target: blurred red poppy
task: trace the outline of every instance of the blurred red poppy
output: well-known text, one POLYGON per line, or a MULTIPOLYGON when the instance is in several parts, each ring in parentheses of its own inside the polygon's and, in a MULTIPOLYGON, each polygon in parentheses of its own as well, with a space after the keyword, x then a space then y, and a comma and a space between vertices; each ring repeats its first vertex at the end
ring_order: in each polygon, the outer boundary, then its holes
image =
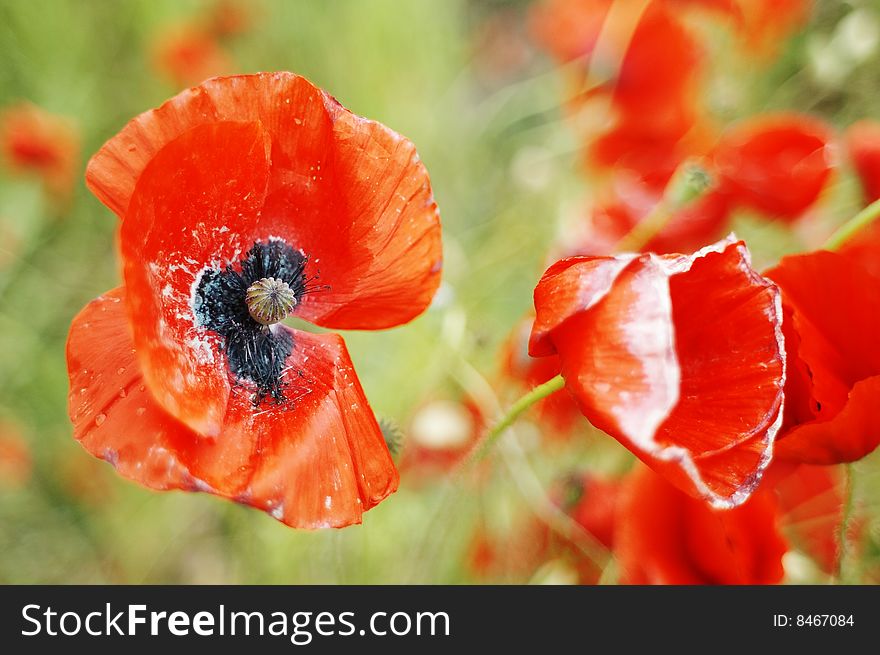
POLYGON ((79 158, 80 138, 74 124, 68 119, 48 112, 30 103, 24 102, 5 108, 0 115, 0 143, 5 161, 11 170, 19 172, 32 172, 40 175, 48 193, 62 201, 68 199, 72 192, 79 158))
POLYGON ((23 487, 30 478, 33 467, 33 463, 30 449, 22 434, 21 430, 18 425, 5 420, 0 422, 0 489, 12 490, 23 487))
POLYGON ((728 239, 689 255, 623 255, 615 257, 572 257, 551 265, 535 289, 536 321, 531 335, 530 354, 537 357, 559 355, 566 385, 591 423, 612 436, 680 488, 718 508, 737 506, 753 492, 770 460, 774 439, 782 419, 784 353, 778 288, 751 268, 749 254, 743 243, 728 239))
POLYGON ((247 3, 242 0, 216 0, 207 11, 207 28, 210 33, 220 37, 236 36, 244 33, 252 28, 255 19, 254 2, 247 3))
MULTIPOLYGON (((580 254, 605 255, 613 253, 621 240, 655 209, 662 200, 662 193, 653 192, 649 187, 636 181, 622 181, 615 187, 615 199, 595 207, 592 212, 589 231, 585 241, 575 248, 580 254)), ((687 206, 673 213, 659 231, 642 246, 641 251, 663 254, 694 251, 702 245, 720 239, 728 228, 730 213, 726 196, 714 190, 710 190, 687 206)))
POLYGON ((355 116, 305 79, 286 72, 213 79, 134 119, 91 159, 86 181, 98 198, 119 215, 124 285, 91 302, 74 321, 69 338, 70 410, 76 437, 90 453, 111 462, 121 474, 152 488, 203 490, 254 506, 295 527, 339 527, 360 521, 361 514, 395 490, 399 478, 340 336, 292 330, 277 323, 287 312, 327 328, 380 329, 408 322, 427 307, 438 285, 441 263, 439 218, 427 174, 411 142, 380 124, 355 116))
POLYGON ((189 86, 211 77, 231 73, 233 66, 231 58, 222 47, 213 32, 194 23, 184 23, 176 26, 167 27, 157 35, 152 46, 152 60, 156 71, 178 87, 189 86))
POLYGON ((743 121, 726 131, 719 140, 714 153, 714 166, 721 187, 734 203, 786 221, 792 221, 798 218, 817 201, 831 176, 833 163, 832 153, 833 131, 823 122, 809 116, 794 114, 767 114, 743 121))
POLYGON ((619 515, 615 537, 615 556, 621 571, 621 582, 627 584, 774 584, 781 581, 784 574, 782 559, 789 547, 778 527, 778 510, 772 491, 763 487, 743 504, 731 510, 715 510, 683 493, 646 467, 638 465, 623 482, 618 508, 619 515))
POLYGON ((613 0, 547 0, 534 6, 531 15, 531 28, 536 40, 558 60, 563 62, 589 56, 593 51, 613 0))
POLYGON ((859 177, 866 202, 870 203, 880 198, 880 122, 871 120, 862 120, 849 127, 843 136, 847 153, 859 177))
POLYGON ((425 478, 449 472, 466 458, 482 435, 487 423, 477 404, 466 398, 459 402, 448 400, 434 400, 423 405, 415 412, 406 434, 400 466, 403 475, 409 478, 425 478))
MULTIPOLYGON (((813 560, 825 573, 832 574, 836 572, 839 558, 839 539, 844 506, 845 478, 839 466, 794 465, 787 463, 777 463, 770 470, 767 483, 772 486, 778 500, 781 516, 781 524, 793 543, 813 560)), ((858 521, 852 521, 850 532, 859 530, 858 521)))
MULTIPOLYGON (((597 563, 585 556, 578 546, 554 532, 543 522, 531 516, 527 521, 515 526, 507 536, 492 535, 485 529, 478 530, 470 546, 468 560, 472 572, 481 579, 498 579, 509 577, 519 581, 533 577, 547 561, 561 561, 567 571, 574 574, 573 582, 580 584, 596 584, 602 573, 597 563)), ((602 547, 611 551, 614 543, 620 482, 588 473, 575 473, 556 484, 550 492, 550 498, 602 547)))
MULTIPOLYGON (((861 182, 865 201, 869 203, 880 199, 880 121, 863 120, 852 125, 845 134, 846 149, 861 182)), ((839 252, 858 262, 880 283, 880 222, 876 222, 867 226, 842 245, 839 252)))
MULTIPOLYGON (((561 365, 557 356, 534 358, 528 356, 528 342, 534 319, 528 316, 518 323, 502 348, 502 368, 505 377, 520 384, 523 388, 530 389, 544 383, 557 376, 561 371, 561 365)), ((561 390, 550 395, 536 404, 537 416, 542 423, 546 422, 553 430, 553 435, 567 435, 575 424, 582 419, 579 409, 569 393, 561 390)))
POLYGON ((880 441, 880 349, 880 288, 866 270, 843 254, 820 251, 782 258, 780 264, 766 273, 781 288, 785 315, 784 327, 788 363, 785 418, 777 443, 777 456, 813 464, 831 464, 858 460, 875 449, 880 441))

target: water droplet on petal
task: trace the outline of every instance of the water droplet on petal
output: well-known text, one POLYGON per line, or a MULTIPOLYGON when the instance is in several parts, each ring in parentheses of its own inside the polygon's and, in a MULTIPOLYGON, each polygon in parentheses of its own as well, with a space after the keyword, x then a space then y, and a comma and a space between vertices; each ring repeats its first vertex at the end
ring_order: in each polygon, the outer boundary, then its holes
POLYGON ((106 414, 101 413, 97 415, 96 414, 95 421, 96 426, 100 426, 105 422, 106 418, 106 414))

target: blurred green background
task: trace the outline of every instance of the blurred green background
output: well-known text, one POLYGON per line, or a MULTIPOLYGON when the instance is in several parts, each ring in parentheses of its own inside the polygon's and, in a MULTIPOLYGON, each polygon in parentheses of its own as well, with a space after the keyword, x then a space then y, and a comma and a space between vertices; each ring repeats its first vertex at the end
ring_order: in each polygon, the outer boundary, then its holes
MULTIPOLYGON (((64 346, 70 320, 86 302, 119 283, 118 262, 114 250, 115 217, 86 190, 81 178, 88 156, 132 117, 159 104, 182 88, 156 68, 151 49, 165 31, 212 11, 213 2, 144 1, 0 0, 0 108, 22 99, 75 121, 83 141, 73 199, 63 208, 45 198, 39 180, 4 171, 0 177, 3 267, 0 271, 0 419, 20 430, 33 464, 23 484, 0 486, 0 583, 456 583, 474 581, 466 561, 477 524, 503 531, 529 513, 530 480, 517 479, 517 466, 546 483, 576 466, 613 472, 625 469, 630 457, 613 440, 590 434, 563 448, 539 449, 534 427, 526 423, 504 446, 518 464, 511 469, 494 462, 478 496, 473 477, 403 482, 401 490, 364 516, 365 524, 338 531, 297 532, 256 511, 201 494, 149 492, 116 476, 108 465, 92 460, 72 438, 66 410, 67 381, 64 346)), ((414 410, 429 399, 461 397, 461 387, 496 381, 500 345, 531 305, 531 291, 548 261, 548 253, 583 212, 590 190, 578 167, 579 147, 563 117, 564 80, 527 37, 528 2, 467 2, 463 0, 333 0, 305 2, 263 0, 242 4, 252 24, 221 43, 230 61, 228 73, 286 69, 304 75, 356 113, 381 121, 414 141, 430 173, 444 226, 445 282, 432 309, 409 325, 383 332, 345 334, 359 375, 376 413, 405 428, 414 410)), ((877 23, 880 3, 822 2, 807 30, 783 44, 776 60, 760 69, 736 57, 731 35, 719 28, 709 89, 724 119, 785 107, 813 110, 842 127, 858 117, 880 117, 878 55, 823 70, 810 62, 831 56, 836 30, 857 3, 877 23)), ((803 247, 811 235, 791 235, 772 225, 740 215, 736 231, 752 241, 758 265, 803 247)), ((832 187, 823 221, 837 224, 856 211, 860 198, 851 176, 844 172, 832 187)), ((859 500, 876 509, 873 490, 880 486, 880 462, 876 455, 858 464, 859 500)), ((869 542, 880 542, 876 520, 871 522, 869 542)), ((501 582, 526 582, 529 578, 502 577, 501 582)), ((517 390, 498 391, 507 400, 517 390)))

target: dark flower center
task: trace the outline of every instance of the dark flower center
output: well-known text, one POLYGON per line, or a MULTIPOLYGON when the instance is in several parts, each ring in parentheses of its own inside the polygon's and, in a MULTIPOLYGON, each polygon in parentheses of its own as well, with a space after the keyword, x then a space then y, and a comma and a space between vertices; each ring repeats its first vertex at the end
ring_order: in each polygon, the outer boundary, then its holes
POLYGON ((306 255, 279 240, 255 243, 238 265, 227 265, 223 270, 209 269, 203 273, 194 297, 194 312, 199 325, 223 337, 230 372, 239 380, 248 380, 256 385, 255 406, 268 396, 280 403, 284 400, 282 374, 294 344, 290 332, 284 329, 272 330, 270 324, 282 320, 299 302, 309 290, 309 281, 305 277, 306 255))

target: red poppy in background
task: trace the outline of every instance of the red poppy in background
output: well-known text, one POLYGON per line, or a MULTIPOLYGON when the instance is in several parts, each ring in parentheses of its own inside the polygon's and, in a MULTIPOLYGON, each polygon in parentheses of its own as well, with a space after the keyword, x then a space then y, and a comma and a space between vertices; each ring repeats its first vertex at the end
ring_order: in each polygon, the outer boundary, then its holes
POLYGON ((615 535, 615 556, 621 570, 621 582, 627 584, 774 584, 781 581, 784 574, 782 559, 789 547, 778 526, 778 508, 772 491, 763 487, 743 504, 731 510, 715 510, 683 493, 647 467, 637 466, 623 483, 618 506, 619 518, 615 535))
POLYGON ((216 0, 207 11, 207 18, 206 22, 208 31, 216 36, 223 37, 237 36, 250 30, 253 26, 255 20, 254 3, 248 4, 241 0, 216 0))
POLYGON ((623 255, 615 257, 571 257, 551 266, 535 288, 536 321, 531 335, 530 354, 536 357, 559 355, 566 385, 591 423, 611 435, 675 485, 721 509, 744 503, 757 485, 771 457, 774 439, 781 422, 785 363, 778 288, 751 268, 749 254, 743 243, 728 239, 689 255, 623 255))
MULTIPOLYGON (((781 516, 780 524, 794 545, 810 557, 825 573, 832 574, 837 572, 840 553, 839 542, 843 513, 845 489, 845 477, 839 466, 794 465, 780 462, 771 467, 767 482, 776 494, 781 516)), ((849 533, 858 533, 860 529, 858 521, 852 521, 849 533)))
POLYGON ((831 128, 823 122, 809 116, 794 114, 760 115, 744 121, 726 131, 719 140, 714 153, 714 167, 721 187, 734 204, 756 210, 785 221, 792 221, 798 218, 817 201, 831 176, 833 164, 832 145, 834 137, 831 128))
POLYGON ((781 288, 786 319, 784 325, 789 368, 786 389, 785 419, 777 443, 778 457, 814 464, 831 464, 858 460, 874 450, 880 442, 880 359, 880 289, 875 280, 859 263, 840 253, 820 251, 782 258, 780 264, 765 273, 781 288))
MULTIPOLYGON (((663 193, 654 192, 647 186, 635 180, 631 181, 621 178, 615 188, 614 199, 593 208, 587 237, 576 249, 579 254, 602 255, 613 253, 621 240, 655 209, 662 201, 663 193)), ((663 254, 695 251, 705 243, 719 240, 728 228, 730 216, 729 204, 725 195, 713 189, 686 206, 673 212, 661 229, 642 246, 641 251, 663 254)))
POLYGON ((152 59, 155 70, 176 86, 190 86, 213 76, 229 74, 233 66, 231 58, 219 43, 216 36, 211 30, 194 23, 185 23, 166 28, 157 35, 152 46, 152 59))
POLYGON ((869 203, 880 198, 880 122, 866 119, 858 122, 849 127, 844 134, 844 142, 847 153, 859 177, 863 190, 865 200, 869 203))
MULTIPOLYGON (((468 560, 472 571, 479 579, 499 579, 506 576, 515 580, 530 579, 549 561, 560 560, 565 563, 565 568, 573 573, 578 584, 596 584, 603 573, 596 563, 585 556, 578 546, 554 532, 543 522, 534 517, 529 517, 528 521, 515 527, 510 533, 503 536, 490 534, 486 529, 479 529, 470 544, 468 560)), ((621 486, 619 482, 589 473, 575 473, 556 484, 550 492, 550 499, 592 537, 599 546, 609 550, 613 549, 618 513, 617 509, 621 486)))
POLYGON ((152 488, 206 491, 263 509, 292 527, 339 527, 360 521, 362 514, 395 490, 399 478, 340 335, 292 330, 277 323, 287 312, 326 328, 381 329, 405 323, 426 309, 438 285, 441 266, 440 225, 428 178, 411 142, 381 124, 355 116, 305 79, 285 72, 212 79, 133 119, 91 159, 86 182, 100 200, 119 215, 124 285, 91 302, 74 320, 69 337, 70 410, 76 437, 89 452, 112 463, 121 474, 152 488))
POLYGON ((72 192, 79 155, 80 142, 78 132, 70 120, 48 112, 30 103, 24 102, 5 108, 0 115, 0 146, 5 160, 10 169, 19 172, 32 172, 41 176, 47 191, 59 200, 66 200, 72 192))
MULTIPOLYGON (((844 137, 848 154, 861 182, 865 201, 870 203, 880 199, 880 121, 863 120, 856 123, 847 130, 844 137)), ((857 261, 876 279, 875 284, 880 282, 880 222, 875 222, 864 228, 841 246, 838 250, 850 259, 857 261)))
POLYGON ((423 405, 414 413, 407 431, 400 466, 402 472, 406 477, 422 478, 449 472, 466 458, 473 449, 486 428, 486 421, 477 404, 466 398, 459 402, 448 400, 434 400, 423 405))
POLYGON ((0 489, 12 490, 23 487, 30 478, 33 467, 33 462, 30 449, 18 425, 5 420, 0 422, 0 489))
MULTIPOLYGON (((528 352, 529 335, 534 321, 533 317, 526 317, 516 326, 502 348, 502 366, 504 376, 519 383, 524 388, 531 389, 557 376, 561 371, 561 365, 557 356, 538 358, 529 357, 528 352)), ((567 435, 576 423, 582 420, 579 408, 570 395, 563 390, 551 394, 536 404, 539 421, 548 423, 554 429, 554 434, 567 435)))

